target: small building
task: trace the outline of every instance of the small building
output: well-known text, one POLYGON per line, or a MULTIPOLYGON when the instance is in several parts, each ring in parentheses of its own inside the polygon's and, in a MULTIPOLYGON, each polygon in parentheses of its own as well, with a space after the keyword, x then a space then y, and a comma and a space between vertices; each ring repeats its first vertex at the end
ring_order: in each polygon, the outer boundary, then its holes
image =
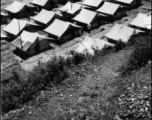
POLYGON ((5 13, 1 11, 1 24, 7 24, 10 18, 11 17, 7 14, 9 13, 5 13))
POLYGON ((19 20, 14 18, 8 25, 3 28, 3 30, 6 34, 8 36, 13 39, 17 37, 22 31, 26 29, 26 30, 33 31, 37 30, 40 26, 34 23, 29 22, 24 20, 19 20))
POLYGON ((59 9, 62 13, 64 17, 71 18, 75 16, 75 15, 79 13, 82 7, 81 5, 77 3, 67 2, 66 5, 62 6, 64 7, 59 8, 59 9))
POLYGON ((14 18, 19 18, 17 19, 22 18, 26 18, 28 16, 27 7, 26 9, 26 4, 21 2, 16 1, 12 1, 14 2, 7 7, 3 9, 8 12, 10 16, 12 16, 14 18))
POLYGON ((42 9, 39 14, 33 17, 30 18, 35 21, 35 22, 44 26, 45 27, 51 24, 55 19, 55 18, 59 18, 59 17, 55 12, 46 10, 44 9, 42 9))
POLYGON ((82 2, 82 5, 87 6, 88 6, 88 9, 95 10, 102 6, 102 4, 103 4, 105 0, 86 0, 82 2))
POLYGON ((104 3, 100 8, 96 10, 101 16, 103 16, 104 19, 105 15, 107 19, 105 20, 110 20, 114 21, 114 20, 122 18, 123 14, 122 13, 123 10, 120 4, 117 4, 109 2, 104 2, 104 3))
POLYGON ((73 19, 76 23, 76 24, 84 27, 85 29, 90 30, 95 28, 99 26, 99 23, 98 16, 97 12, 91 11, 86 9, 82 9, 79 14, 74 17, 73 19))
POLYGON ((126 43, 127 43, 129 39, 130 39, 132 35, 136 33, 135 29, 131 28, 130 27, 118 24, 115 24, 112 28, 105 36, 108 40, 110 42, 115 43, 119 41, 126 43))
POLYGON ((51 0, 34 0, 30 3, 38 7, 38 11, 41 11, 42 8, 47 10, 51 10, 53 8, 51 0))
POLYGON ((77 35, 81 34, 79 35, 81 35, 82 27, 72 24, 69 22, 62 21, 58 19, 55 19, 55 21, 43 31, 49 34, 49 36, 50 36, 56 39, 57 40, 56 43, 60 44, 65 42, 71 39, 77 35))
POLYGON ((12 42, 12 43, 20 52, 21 53, 25 54, 23 55, 31 56, 40 52, 41 51, 45 50, 45 49, 49 48, 49 41, 53 40, 52 38, 48 38, 44 36, 42 36, 37 33, 32 33, 27 31, 23 31, 20 36, 21 37, 19 37, 12 42))
POLYGON ((114 0, 114 2, 122 5, 127 6, 131 9, 139 6, 140 4, 141 6, 142 0, 114 0))
POLYGON ((128 25, 134 28, 139 29, 145 31, 151 31, 151 15, 147 15, 142 13, 138 13, 137 17, 128 25))

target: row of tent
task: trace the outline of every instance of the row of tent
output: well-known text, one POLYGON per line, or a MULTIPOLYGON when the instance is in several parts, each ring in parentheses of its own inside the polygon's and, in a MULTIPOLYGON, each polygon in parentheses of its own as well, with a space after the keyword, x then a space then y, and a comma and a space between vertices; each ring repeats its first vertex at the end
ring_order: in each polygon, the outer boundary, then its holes
MULTIPOLYGON (((26 4, 21 2, 15 1, 10 5, 7 7, 2 9, 1 15, 2 21, 1 23, 5 23, 5 20, 2 20, 9 16, 11 17, 20 18, 29 17, 30 15, 34 15, 34 11, 38 10, 39 12, 43 9, 48 10, 52 10, 52 8, 57 7, 60 0, 34 0, 31 2, 26 4)), ((63 11, 61 12, 65 11, 71 14, 72 14, 76 13, 74 12, 80 10, 81 7, 92 10, 96 10, 104 14, 109 14, 109 13, 113 15, 115 11, 119 8, 120 8, 120 6, 124 8, 129 9, 140 5, 142 0, 109 0, 109 2, 119 4, 119 6, 117 5, 112 5, 112 8, 108 9, 110 7, 108 6, 112 4, 105 4, 103 8, 99 9, 104 3, 104 2, 108 2, 108 0, 85 0, 85 1, 78 5, 79 4, 69 4, 72 2, 67 2, 67 4, 63 7, 60 9, 59 10, 63 11), (110 11, 105 13, 104 12, 108 10, 110 11), (112 14, 111 9, 112 10, 114 11, 113 14, 112 14), (97 10, 98 9, 100 10, 97 10)), ((76 0, 79 1, 81 0, 76 0)))
MULTIPOLYGON (((11 43, 25 53, 29 55, 33 55, 36 51, 40 51, 45 49, 49 47, 49 43, 52 42, 60 43, 60 44, 77 36, 81 36, 83 28, 87 27, 87 28, 91 29, 99 26, 99 22, 103 22, 104 17, 106 18, 108 14, 111 16, 116 16, 116 13, 120 14, 121 8, 120 10, 118 9, 123 7, 119 4, 117 4, 105 1, 102 5, 101 7, 97 8, 97 12, 93 11, 89 8, 83 5, 76 3, 67 2, 67 4, 59 9, 63 13, 62 16, 59 14, 53 11, 49 11, 45 9, 41 9, 41 10, 38 14, 33 17, 30 17, 30 20, 32 20, 35 22, 31 22, 24 20, 19 20, 15 18, 5 27, 3 29, 6 35, 2 36, 6 39, 7 35, 8 36, 13 39, 16 39, 11 43), (73 19, 76 23, 77 24, 63 20, 66 12, 66 16, 70 14, 71 15, 75 14, 74 15, 73 19), (44 32, 42 33, 45 34, 43 36, 38 33, 39 30, 44 32), (98 14, 99 10, 102 17, 102 19, 99 19, 100 18, 98 14), (110 8, 107 9, 107 6, 110 6, 110 8)), ((130 25, 135 26, 146 29, 151 29, 151 21, 150 16, 145 15, 140 13, 130 25), (138 22, 141 21, 143 22, 138 22)), ((109 36, 113 36, 108 34, 106 38, 111 38, 109 36)), ((96 1, 94 0, 85 0, 88 1, 96 1)), ((98 4, 96 2, 100 0, 98 0, 94 3, 98 4)), ((117 35, 118 34, 123 34, 118 32, 117 35)), ((117 29, 118 31, 121 27, 117 29)), ((115 36, 116 32, 115 33, 113 32, 115 36)), ((125 29, 124 32, 122 33, 125 33, 125 29)), ((127 40, 122 40, 125 41, 127 40)))

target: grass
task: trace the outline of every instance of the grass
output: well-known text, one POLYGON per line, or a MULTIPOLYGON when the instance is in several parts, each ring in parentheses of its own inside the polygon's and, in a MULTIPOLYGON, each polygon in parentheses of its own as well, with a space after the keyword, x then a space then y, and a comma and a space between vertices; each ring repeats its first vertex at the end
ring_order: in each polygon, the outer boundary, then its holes
POLYGON ((14 71, 14 69, 21 69, 20 65, 19 64, 15 58, 11 50, 11 47, 9 43, 5 41, 1 41, 1 81, 4 81, 10 78, 11 78, 12 74, 12 71, 14 71))
POLYGON ((44 120, 49 119, 54 120, 62 120, 66 119, 83 120, 89 119, 96 120, 100 119, 107 120, 112 120, 116 116, 123 119, 132 119, 136 120, 141 119, 148 119, 151 117, 149 114, 151 110, 148 106, 146 110, 140 111, 146 103, 150 102, 150 93, 151 88, 150 85, 151 81, 150 74, 150 66, 152 65, 147 65, 147 61, 151 59, 150 57, 144 57, 145 59, 141 61, 138 60, 145 55, 151 55, 150 47, 150 43, 151 39, 148 35, 137 35, 132 38, 124 50, 120 50, 121 46, 110 50, 96 51, 95 56, 86 55, 80 54, 75 54, 75 59, 71 59, 65 60, 63 59, 51 61, 46 64, 40 64, 32 73, 28 74, 29 77, 26 82, 20 82, 20 81, 17 75, 14 77, 16 81, 12 81, 8 86, 3 97, 3 107, 9 108, 9 104, 16 105, 13 107, 18 107, 23 105, 24 103, 28 101, 30 97, 35 99, 28 104, 32 106, 31 110, 27 109, 23 111, 18 115, 14 116, 22 120, 44 120), (135 99, 135 102, 128 102, 132 99, 135 99), (131 106, 135 106, 131 112, 130 108, 131 106), (130 74, 120 74, 126 72, 130 72, 130 74), (29 111, 34 112, 29 116, 29 111), (143 103, 144 102, 141 106, 137 103, 143 103), (138 61, 134 65, 134 61, 138 61), (8 104, 6 100, 11 103, 8 104), (18 86, 21 84, 22 83, 22 86, 18 86), (10 85, 13 86, 11 89, 10 85), (142 97, 140 96, 142 93, 142 97), (133 73, 131 72, 136 71, 133 73))

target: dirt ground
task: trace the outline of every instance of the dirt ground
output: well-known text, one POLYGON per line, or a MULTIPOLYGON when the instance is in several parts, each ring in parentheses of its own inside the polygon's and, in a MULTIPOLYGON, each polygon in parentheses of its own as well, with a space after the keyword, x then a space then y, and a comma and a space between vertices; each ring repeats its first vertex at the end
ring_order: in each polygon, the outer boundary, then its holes
MULTIPOLYGON (((78 41, 83 39, 84 37, 85 36, 77 38, 76 38, 72 40, 71 41, 64 44, 60 47, 53 49, 48 50, 39 54, 29 58, 25 60, 21 59, 20 57, 16 56, 17 60, 19 61, 21 65, 24 70, 28 70, 28 71, 32 70, 33 67, 37 65, 39 61, 44 63, 51 59, 52 57, 56 55, 60 55, 65 56, 65 53, 73 49, 74 49, 75 45, 78 44, 78 41)), ((109 24, 103 25, 98 28, 92 31, 95 33, 93 35, 87 34, 89 36, 93 38, 93 39, 98 38, 103 38, 105 34, 109 32, 112 27, 115 23, 124 24, 122 25, 127 25, 132 22, 132 21, 140 11, 140 13, 145 13, 150 14, 151 12, 148 5, 144 1, 144 5, 143 5, 136 9, 134 9, 128 12, 126 17, 124 17, 120 20, 115 21, 112 25, 111 23, 109 24), (145 8, 145 6, 148 6, 148 8, 145 8), (104 28, 104 29, 102 32, 101 30, 104 28)), ((3 7, 11 3, 14 0, 2 0, 1 2, 3 7)), ((32 0, 17 0, 20 1, 27 3, 32 0)))

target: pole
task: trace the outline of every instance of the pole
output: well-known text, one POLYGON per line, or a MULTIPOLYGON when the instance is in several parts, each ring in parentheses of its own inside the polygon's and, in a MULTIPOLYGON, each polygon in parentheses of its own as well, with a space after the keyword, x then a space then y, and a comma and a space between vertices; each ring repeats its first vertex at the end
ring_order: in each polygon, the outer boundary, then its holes
MULTIPOLYGON (((21 48, 22 50, 22 45, 21 36, 20 34, 20 40, 21 48)), ((19 20, 18 21, 19 31, 20 33, 20 27, 19 20)))

